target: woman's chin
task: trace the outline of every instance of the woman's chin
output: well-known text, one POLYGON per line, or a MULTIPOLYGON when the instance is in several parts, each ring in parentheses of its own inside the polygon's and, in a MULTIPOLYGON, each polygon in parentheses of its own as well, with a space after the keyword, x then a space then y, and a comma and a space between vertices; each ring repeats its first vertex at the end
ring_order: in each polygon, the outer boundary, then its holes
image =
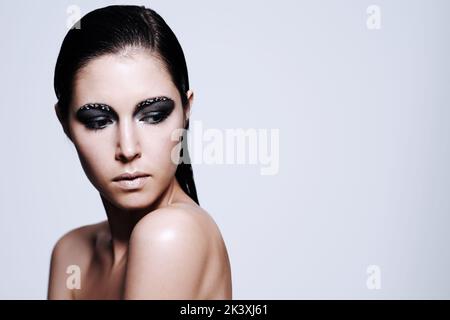
POLYGON ((134 192, 132 193, 123 193, 119 195, 115 195, 110 198, 113 205, 120 209, 128 211, 138 210, 142 210, 151 207, 155 200, 153 196, 147 193, 139 192, 134 192))

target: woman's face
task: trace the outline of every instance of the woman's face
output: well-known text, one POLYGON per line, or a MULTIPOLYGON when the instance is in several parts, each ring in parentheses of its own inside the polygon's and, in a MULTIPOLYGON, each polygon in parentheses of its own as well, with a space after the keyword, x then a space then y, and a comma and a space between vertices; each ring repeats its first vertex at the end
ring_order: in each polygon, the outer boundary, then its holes
MULTIPOLYGON (((179 142, 173 138, 173 131, 184 128, 189 108, 183 110, 179 93, 160 61, 146 51, 139 50, 126 55, 117 54, 105 55, 93 59, 86 66, 79 70, 75 78, 72 102, 70 106, 68 122, 70 135, 78 153, 83 168, 88 178, 104 198, 119 208, 129 210, 145 208, 153 203, 167 189, 175 175, 176 165, 171 159, 171 154, 179 142), (149 175, 136 180, 116 181, 116 177, 122 174, 139 172, 149 175)), ((188 96, 190 105, 194 96, 190 90, 188 96)))

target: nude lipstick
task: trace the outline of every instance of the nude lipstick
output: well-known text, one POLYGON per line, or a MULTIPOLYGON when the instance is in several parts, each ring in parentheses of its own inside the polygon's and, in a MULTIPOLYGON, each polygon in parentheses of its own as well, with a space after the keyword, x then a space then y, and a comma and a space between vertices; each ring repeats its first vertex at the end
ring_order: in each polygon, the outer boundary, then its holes
POLYGON ((135 190, 140 189, 144 186, 148 179, 150 175, 142 172, 137 171, 133 173, 124 173, 120 175, 115 177, 113 180, 115 184, 116 184, 121 188, 125 190, 135 190))

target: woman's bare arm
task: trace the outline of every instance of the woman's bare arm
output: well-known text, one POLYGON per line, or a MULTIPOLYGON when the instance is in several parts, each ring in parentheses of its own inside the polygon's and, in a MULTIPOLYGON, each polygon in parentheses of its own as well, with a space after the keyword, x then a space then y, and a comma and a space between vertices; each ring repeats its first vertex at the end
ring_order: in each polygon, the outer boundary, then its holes
POLYGON ((201 290, 206 271, 210 247, 208 241, 208 232, 206 232, 204 218, 200 217, 198 213, 187 212, 178 208, 164 208, 156 211, 143 218, 135 227, 131 236, 130 242, 124 298, 129 299, 201 299, 201 290))

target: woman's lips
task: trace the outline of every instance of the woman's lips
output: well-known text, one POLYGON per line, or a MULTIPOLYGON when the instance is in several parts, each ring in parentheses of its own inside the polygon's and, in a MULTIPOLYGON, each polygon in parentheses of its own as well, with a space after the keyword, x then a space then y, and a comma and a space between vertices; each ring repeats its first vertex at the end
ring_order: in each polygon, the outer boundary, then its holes
POLYGON ((114 183, 115 183, 121 188, 127 190, 139 189, 143 187, 147 181, 149 176, 148 174, 140 172, 136 172, 132 173, 125 173, 118 176, 113 179, 114 183))
POLYGON ((133 179, 125 179, 114 181, 117 185, 123 189, 129 190, 138 189, 142 188, 145 184, 148 178, 148 176, 140 176, 142 177, 137 177, 133 179))

